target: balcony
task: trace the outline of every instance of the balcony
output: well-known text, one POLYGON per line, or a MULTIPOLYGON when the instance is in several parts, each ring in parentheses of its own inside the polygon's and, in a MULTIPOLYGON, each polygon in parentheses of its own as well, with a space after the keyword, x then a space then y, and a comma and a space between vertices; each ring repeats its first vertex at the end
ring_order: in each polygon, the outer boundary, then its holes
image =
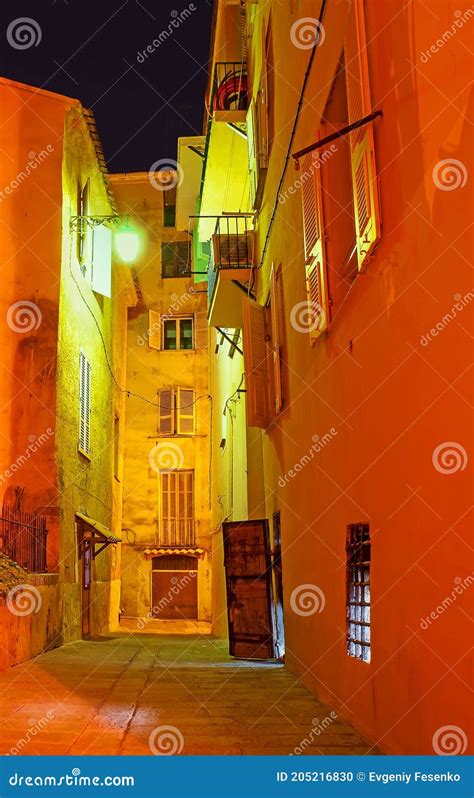
POLYGON ((218 218, 212 238, 211 260, 208 272, 208 320, 210 326, 237 328, 242 327, 242 294, 246 292, 251 281, 252 269, 255 264, 255 242, 252 215, 227 215, 218 218))
POLYGON ((201 189, 201 203, 200 212, 203 218, 199 223, 199 237, 201 241, 209 240, 213 232, 213 221, 208 218, 230 212, 237 208, 248 209, 248 183, 247 118, 248 105, 246 64, 242 62, 217 62, 215 65, 209 103, 209 115, 207 127, 204 170, 201 189))
POLYGON ((159 521, 158 532, 158 545, 161 547, 193 547, 196 545, 195 522, 193 519, 163 519, 159 521))

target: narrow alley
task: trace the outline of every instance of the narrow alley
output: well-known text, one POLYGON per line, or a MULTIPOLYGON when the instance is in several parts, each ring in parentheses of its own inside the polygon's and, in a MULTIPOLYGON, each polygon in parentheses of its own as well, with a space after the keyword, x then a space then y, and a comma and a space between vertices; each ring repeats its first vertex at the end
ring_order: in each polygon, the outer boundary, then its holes
POLYGON ((280 664, 237 661, 229 657, 225 641, 207 636, 166 636, 121 634, 92 641, 79 641, 43 654, 0 675, 0 689, 3 710, 0 724, 0 753, 13 755, 62 754, 87 755, 216 754, 363 754, 376 752, 358 734, 332 710, 320 702, 280 664))

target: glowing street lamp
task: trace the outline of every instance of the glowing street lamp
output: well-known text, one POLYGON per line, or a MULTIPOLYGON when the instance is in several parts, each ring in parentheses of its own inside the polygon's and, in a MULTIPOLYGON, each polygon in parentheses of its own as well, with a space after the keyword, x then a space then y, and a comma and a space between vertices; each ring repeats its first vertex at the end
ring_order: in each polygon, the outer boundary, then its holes
POLYGON ((128 220, 124 224, 119 227, 115 233, 114 240, 115 249, 118 256, 124 263, 131 263, 135 261, 137 257, 140 243, 138 234, 131 226, 128 220))

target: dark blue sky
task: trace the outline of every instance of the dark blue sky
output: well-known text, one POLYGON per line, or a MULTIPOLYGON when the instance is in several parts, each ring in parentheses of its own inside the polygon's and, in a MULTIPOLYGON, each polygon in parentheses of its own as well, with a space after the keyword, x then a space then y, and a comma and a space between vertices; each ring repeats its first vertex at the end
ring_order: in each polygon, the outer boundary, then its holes
POLYGON ((160 158, 176 158, 176 137, 201 133, 212 13, 212 0, 147 0, 33 0, 2 4, 0 11, 1 44, 0 51, 0 74, 6 77, 78 98, 94 111, 110 172, 143 171, 160 158), (22 17, 32 18, 39 28, 41 37, 39 44, 17 49, 9 43, 9 38, 22 46, 26 39, 15 40, 16 20, 22 17), (137 59, 137 55, 161 35, 162 31, 168 31, 155 51, 137 59), (186 8, 190 16, 181 14, 186 8))

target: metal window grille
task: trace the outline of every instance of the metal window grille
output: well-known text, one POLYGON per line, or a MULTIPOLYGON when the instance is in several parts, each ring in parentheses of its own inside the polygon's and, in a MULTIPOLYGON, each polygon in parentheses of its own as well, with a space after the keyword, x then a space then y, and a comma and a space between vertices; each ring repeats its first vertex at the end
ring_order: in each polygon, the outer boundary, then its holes
POLYGON ((346 552, 347 556, 347 652, 350 656, 360 659, 365 662, 370 662, 371 656, 370 598, 370 577, 371 547, 369 529, 369 524, 350 524, 347 530, 346 552))
POLYGON ((47 538, 46 517, 37 514, 14 510, 10 507, 4 504, 1 509, 0 526, 0 552, 27 570, 34 573, 43 573, 47 571, 47 538))

